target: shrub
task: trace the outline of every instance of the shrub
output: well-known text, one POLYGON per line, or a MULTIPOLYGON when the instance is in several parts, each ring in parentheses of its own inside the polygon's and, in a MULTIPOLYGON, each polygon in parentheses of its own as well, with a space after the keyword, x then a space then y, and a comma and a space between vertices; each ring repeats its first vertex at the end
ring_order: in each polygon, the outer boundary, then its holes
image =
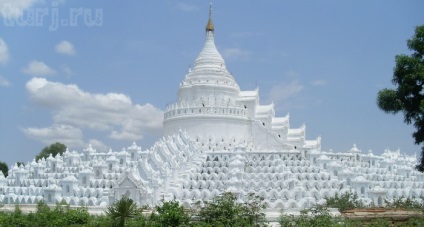
POLYGON ((174 201, 163 202, 163 204, 162 205, 157 207, 156 209, 158 213, 158 215, 152 215, 151 217, 152 221, 158 223, 162 226, 175 226, 188 225, 190 221, 190 217, 189 216, 182 205, 180 205, 178 201, 172 200, 174 201))
POLYGON ((394 201, 385 200, 386 206, 387 207, 391 208, 406 209, 419 210, 424 208, 423 204, 414 200, 410 198, 399 197, 401 198, 396 198, 392 200, 394 201))
POLYGON ((343 226, 340 218, 331 216, 328 210, 325 206, 318 206, 311 208, 302 210, 300 216, 295 216, 281 215, 279 218, 279 224, 283 227, 287 226, 288 227, 310 227, 308 226, 322 227, 343 226))
POLYGON ((92 227, 112 227, 113 225, 112 221, 111 220, 108 216, 102 215, 98 215, 100 216, 91 216, 90 221, 87 225, 87 226, 92 227))
POLYGON ((72 225, 85 225, 89 223, 91 218, 90 214, 88 212, 87 208, 83 207, 79 207, 81 208, 73 209, 68 209, 66 213, 66 222, 67 226, 72 225))
POLYGON ((211 202, 205 202, 205 206, 201 208, 198 214, 200 221, 197 225, 202 226, 257 226, 260 222, 264 221, 265 214, 259 211, 265 207, 263 203, 263 198, 259 196, 255 196, 253 193, 248 195, 246 203, 239 203, 235 195, 229 192, 227 192, 213 198, 211 202))
POLYGON ((346 193, 339 196, 337 193, 334 197, 325 197, 326 201, 325 206, 331 208, 338 208, 339 211, 342 212, 346 210, 363 207, 363 205, 358 199, 357 195, 351 192, 346 192, 346 193))
POLYGON ((126 197, 122 197, 121 199, 112 205, 107 207, 107 211, 106 212, 107 216, 111 219, 114 225, 115 226, 124 227, 127 220, 136 217, 137 211, 136 203, 131 199, 126 197))

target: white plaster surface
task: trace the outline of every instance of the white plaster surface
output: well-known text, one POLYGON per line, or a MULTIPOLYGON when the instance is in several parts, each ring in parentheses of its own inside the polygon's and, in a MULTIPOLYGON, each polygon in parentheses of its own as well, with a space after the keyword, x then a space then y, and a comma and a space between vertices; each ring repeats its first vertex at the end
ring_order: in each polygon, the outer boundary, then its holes
POLYGON ((144 150, 135 143, 120 151, 98 151, 90 146, 80 152, 67 150, 63 155, 30 162, 20 168, 16 165, 11 168, 6 179, 0 172, 0 204, 34 204, 41 200, 49 204, 54 204, 63 200, 72 205, 82 205, 92 207, 104 207, 125 196, 131 198, 140 205, 154 206, 162 199, 169 200, 176 199, 189 208, 198 200, 208 200, 226 191, 233 191, 241 201, 251 192, 264 197, 268 208, 276 210, 293 210, 305 208, 324 202, 326 197, 352 191, 366 204, 384 205, 385 201, 401 197, 409 197, 420 201, 424 194, 424 174, 413 169, 416 163, 416 157, 403 154, 398 150, 385 150, 382 155, 361 151, 355 144, 350 151, 337 152, 321 150, 321 137, 310 141, 305 138, 306 126, 290 128, 290 115, 279 117, 275 115, 274 105, 261 105, 258 90, 242 92, 233 77, 226 68, 225 62, 215 47, 213 31, 208 31, 203 49, 182 82, 178 92, 178 101, 167 106, 164 115, 164 136, 150 148, 144 150))

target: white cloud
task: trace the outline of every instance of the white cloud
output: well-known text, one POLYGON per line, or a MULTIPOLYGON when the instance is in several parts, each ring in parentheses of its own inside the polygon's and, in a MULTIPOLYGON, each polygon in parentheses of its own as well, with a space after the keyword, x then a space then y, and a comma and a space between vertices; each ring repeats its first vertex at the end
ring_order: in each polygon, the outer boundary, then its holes
POLYGON ((1 37, 0 40, 0 63, 3 64, 7 63, 9 59, 9 56, 8 47, 4 40, 1 37))
POLYGON ((22 71, 23 72, 30 75, 39 76, 45 76, 52 75, 56 73, 55 70, 46 65, 44 62, 38 61, 33 61, 29 63, 27 67, 23 68, 22 71))
POLYGON ((91 144, 93 148, 94 148, 98 151, 103 152, 108 152, 108 151, 110 147, 109 147, 102 142, 96 139, 91 139, 89 140, 87 145, 90 144, 91 144))
POLYGON ((286 112, 290 111, 294 109, 303 109, 306 107, 306 103, 312 103, 307 96, 306 98, 303 92, 306 86, 300 82, 296 79, 292 78, 287 78, 286 82, 282 82, 274 85, 270 90, 267 97, 267 102, 274 102, 276 110, 279 111, 286 112))
POLYGON ((200 9, 196 6, 191 4, 180 2, 178 3, 177 4, 177 8, 182 11, 185 12, 191 12, 199 10, 200 9))
POLYGON ((250 59, 251 55, 251 52, 246 50, 244 50, 237 48, 226 48, 221 51, 222 54, 225 59, 239 59, 246 60, 250 59))
POLYGON ((3 87, 10 86, 10 83, 7 79, 0 75, 0 87, 3 87))
POLYGON ((94 94, 82 91, 75 85, 67 85, 55 82, 51 82, 43 78, 34 78, 27 82, 26 86, 31 98, 35 103, 46 107, 52 110, 53 115, 53 119, 56 124, 62 124, 69 125, 83 129, 86 128, 109 133, 109 137, 113 139, 133 141, 142 139, 147 134, 159 134, 162 128, 162 123, 163 115, 162 111, 150 104, 141 105, 132 103, 131 99, 126 95, 118 93, 94 94))
POLYGON ((304 87, 299 81, 295 80, 292 81, 288 83, 281 83, 276 85, 271 88, 269 95, 270 99, 278 103, 279 102, 286 100, 295 96, 299 94, 304 88, 304 87))
POLYGON ((0 0, 0 16, 4 17, 5 18, 16 18, 22 16, 25 10, 26 10, 33 6, 36 3, 41 1, 39 0, 0 0))
POLYGON ((323 80, 314 80, 316 81, 311 81, 311 85, 316 86, 325 86, 327 83, 327 81, 323 80))
POLYGON ((295 80, 300 77, 299 73, 295 71, 291 70, 289 70, 284 73, 285 77, 285 78, 293 80, 295 80))
POLYGON ((268 102, 273 101, 276 105, 276 109, 280 111, 289 111, 293 109, 303 109, 308 108, 312 106, 317 106, 321 105, 322 101, 316 94, 311 94, 307 88, 311 88, 319 86, 325 86, 328 82, 325 80, 315 80, 303 83, 299 74, 296 71, 291 70, 284 72, 284 79, 280 82, 275 83, 271 88, 269 92, 266 97, 268 102))
POLYGON ((53 143, 58 142, 62 143, 72 148, 76 147, 80 147, 84 145, 83 138, 83 134, 81 130, 72 126, 68 125, 55 125, 45 128, 27 128, 23 130, 26 135, 47 145, 49 145, 53 143))
POLYGON ((73 44, 68 41, 64 40, 57 44, 55 48, 56 52, 60 54, 71 55, 75 55, 75 50, 73 44))
POLYGON ((120 132, 116 131, 112 131, 108 138, 111 138, 117 140, 131 140, 133 141, 142 139, 144 137, 141 135, 136 134, 138 133, 134 133, 126 131, 122 131, 120 132))
POLYGON ((71 77, 75 74, 70 67, 66 65, 62 65, 61 68, 61 70, 65 76, 69 78, 70 77, 71 77))

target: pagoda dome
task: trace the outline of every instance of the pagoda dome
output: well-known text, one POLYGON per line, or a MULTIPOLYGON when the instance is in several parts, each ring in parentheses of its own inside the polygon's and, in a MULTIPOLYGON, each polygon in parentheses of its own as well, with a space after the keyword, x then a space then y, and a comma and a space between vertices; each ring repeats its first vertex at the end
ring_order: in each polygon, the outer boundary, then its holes
POLYGON ((383 188, 378 185, 377 185, 370 190, 370 191, 374 193, 387 193, 387 190, 383 188))
POLYGON ((191 101, 209 97, 213 97, 220 96, 225 99, 236 99, 240 93, 240 89, 233 76, 228 71, 226 67, 225 62, 215 45, 214 38, 214 27, 210 15, 206 28, 206 39, 203 48, 196 59, 193 68, 190 68, 188 73, 181 84, 178 94, 180 100, 186 100, 191 101))
POLYGON ((354 178, 353 181, 356 182, 362 183, 367 182, 368 182, 367 178, 366 180, 364 176, 358 176, 354 178))

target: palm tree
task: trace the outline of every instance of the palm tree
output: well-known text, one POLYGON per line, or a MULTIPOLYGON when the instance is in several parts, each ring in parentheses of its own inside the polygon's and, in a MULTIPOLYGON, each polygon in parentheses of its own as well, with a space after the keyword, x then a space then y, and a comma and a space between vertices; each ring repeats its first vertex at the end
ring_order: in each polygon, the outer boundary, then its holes
POLYGON ((135 217, 137 213, 137 209, 136 204, 133 200, 124 196, 121 199, 112 205, 107 207, 107 211, 106 212, 107 216, 111 218, 113 221, 113 226, 115 226, 124 227, 127 219, 133 218, 135 217))

